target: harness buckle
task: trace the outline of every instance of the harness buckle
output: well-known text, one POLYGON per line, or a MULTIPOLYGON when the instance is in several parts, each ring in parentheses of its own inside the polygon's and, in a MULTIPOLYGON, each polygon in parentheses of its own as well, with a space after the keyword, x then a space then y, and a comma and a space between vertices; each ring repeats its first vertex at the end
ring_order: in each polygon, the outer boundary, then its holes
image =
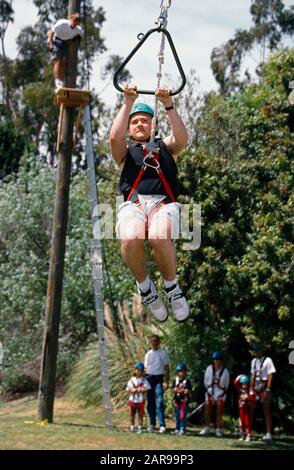
POLYGON ((149 154, 155 153, 159 154, 159 148, 158 143, 157 145, 155 141, 150 141, 144 145, 144 147, 148 153, 149 154))
POLYGON ((159 171, 160 167, 159 161, 155 158, 154 157, 152 153, 147 153, 143 160, 144 165, 145 165, 154 169, 157 171, 159 171))
POLYGON ((147 153, 146 154, 143 160, 143 163, 148 166, 155 169, 157 171, 159 170, 160 166, 160 164, 157 158, 159 155, 159 148, 155 141, 150 141, 144 145, 144 153, 147 153))

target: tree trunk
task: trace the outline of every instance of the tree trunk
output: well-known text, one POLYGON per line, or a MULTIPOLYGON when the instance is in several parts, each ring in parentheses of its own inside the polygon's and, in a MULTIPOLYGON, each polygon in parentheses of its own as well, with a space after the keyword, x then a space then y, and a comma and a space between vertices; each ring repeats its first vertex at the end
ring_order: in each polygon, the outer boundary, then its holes
MULTIPOLYGON (((38 412, 38 416, 40 420, 48 419, 49 422, 53 422, 53 415, 56 375, 56 369, 58 349, 58 338, 61 309, 66 235, 68 214, 68 209, 71 167, 71 159, 73 143, 73 135, 75 112, 75 108, 70 108, 66 107, 64 111, 60 150, 58 156, 59 161, 56 186, 55 204, 53 220, 50 261, 48 280, 47 295, 41 369, 39 389, 38 412)), ((76 84, 78 42, 74 41, 69 44, 66 60, 66 65, 65 86, 75 88, 76 84)), ((80 0, 69 0, 68 15, 80 11, 80 0)))

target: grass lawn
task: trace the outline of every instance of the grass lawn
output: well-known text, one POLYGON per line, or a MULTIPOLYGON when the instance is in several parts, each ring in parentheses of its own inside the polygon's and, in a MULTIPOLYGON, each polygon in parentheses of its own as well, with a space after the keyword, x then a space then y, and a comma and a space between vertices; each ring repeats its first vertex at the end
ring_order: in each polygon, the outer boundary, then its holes
POLYGON ((124 449, 131 450, 208 450, 269 449, 289 450, 294 448, 294 437, 284 436, 277 436, 272 445, 268 446, 259 441, 260 436, 255 436, 254 440, 248 444, 238 442, 237 436, 230 435, 228 431, 224 437, 219 439, 212 437, 205 438, 198 435, 200 428, 194 427, 189 428, 186 436, 175 436, 170 433, 174 426, 172 420, 167 423, 168 430, 165 435, 143 433, 139 435, 128 431, 129 418, 127 412, 123 410, 113 412, 113 421, 114 427, 111 431, 104 428, 104 417, 103 410, 99 408, 92 408, 84 409, 75 404, 69 403, 62 399, 56 399, 55 408, 54 424, 42 426, 36 422, 36 399, 7 403, 0 403, 0 450, 120 450, 124 449))

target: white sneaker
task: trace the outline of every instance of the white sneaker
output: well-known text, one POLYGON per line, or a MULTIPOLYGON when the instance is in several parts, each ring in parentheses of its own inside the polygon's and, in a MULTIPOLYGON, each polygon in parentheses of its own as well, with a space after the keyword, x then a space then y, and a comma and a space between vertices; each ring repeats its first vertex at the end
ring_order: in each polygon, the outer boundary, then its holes
POLYGON ((175 317, 177 321, 182 322, 186 321, 188 319, 189 315, 189 307, 186 298, 185 298, 183 293, 178 284, 175 284, 175 285, 169 288, 165 288, 165 291, 168 297, 169 303, 170 303, 175 317))
POLYGON ((272 443, 272 435, 271 433, 267 433, 263 436, 262 441, 270 443, 271 441, 272 443))
POLYGON ((166 430, 165 426, 160 426, 159 431, 159 433, 165 433, 166 431, 166 430))
POLYGON ((175 430, 173 433, 175 435, 179 435, 180 434, 180 430, 176 429, 175 430))
POLYGON ((137 434, 138 432, 138 434, 142 433, 142 427, 140 426, 138 426, 137 434))
POLYGON ((165 305, 162 300, 159 296, 155 287, 154 283, 150 280, 150 287, 148 291, 143 293, 138 289, 142 299, 142 303, 150 310, 156 320, 160 322, 165 322, 168 317, 168 312, 165 305))
POLYGON ((216 437, 218 437, 218 438, 223 436, 223 433, 220 428, 216 428, 216 437))
POLYGON ((185 431, 182 427, 179 432, 179 435, 184 435, 185 433, 185 431))
POLYGON ((251 436, 249 435, 247 435, 245 439, 245 442, 250 442, 251 440, 251 436))
POLYGON ((149 425, 148 430, 149 433, 152 433, 154 430, 154 425, 149 425))
POLYGON ((204 436, 208 436, 210 433, 210 428, 206 426, 206 427, 203 428, 199 433, 199 435, 204 436))
POLYGON ((56 88, 62 88, 64 87, 64 83, 63 81, 59 79, 55 79, 55 84, 56 88))
POLYGON ((130 425, 129 430, 131 431, 129 432, 134 432, 135 428, 134 429, 134 425, 130 425))

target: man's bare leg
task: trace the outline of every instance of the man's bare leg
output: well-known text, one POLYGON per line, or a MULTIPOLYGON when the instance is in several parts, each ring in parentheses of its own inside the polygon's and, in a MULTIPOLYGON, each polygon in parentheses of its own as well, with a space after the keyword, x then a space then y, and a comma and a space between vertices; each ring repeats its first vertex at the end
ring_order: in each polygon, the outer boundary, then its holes
POLYGON ((157 264, 162 275, 165 281, 172 281, 176 279, 176 251, 175 246, 172 240, 167 240, 151 239, 150 242, 152 246, 154 259, 157 264))
POLYGON ((133 240, 121 240, 121 252, 122 256, 135 278, 138 283, 142 283, 146 279, 147 275, 146 258, 144 246, 144 240, 135 239, 133 240))
POLYGON ((171 239, 171 233, 172 229, 171 225, 170 218, 165 216, 161 216, 163 217, 158 217, 151 222, 149 227, 148 236, 153 249, 153 255, 155 260, 164 279, 164 280, 171 281, 176 278, 176 251, 174 243, 171 239))
POLYGON ((132 272, 136 280, 143 303, 152 313, 156 320, 163 322, 168 318, 168 313, 165 305, 158 295, 154 283, 149 279, 146 266, 145 243, 145 224, 146 223, 134 218, 121 222, 119 229, 119 233, 121 240, 121 251, 123 258, 132 272), (143 290, 142 285, 146 288, 143 290))
POLYGON ((65 65, 64 58, 59 58, 54 61, 54 78, 58 80, 60 80, 64 82, 65 76, 65 65))
POLYGON ((138 283, 143 282, 147 276, 146 258, 144 245, 145 243, 145 223, 135 218, 121 222, 119 229, 119 233, 121 241, 121 252, 122 256, 138 283))
POLYGON ((148 237, 152 246, 154 258, 164 279, 164 288, 175 317, 178 322, 186 321, 189 316, 189 307, 184 295, 177 282, 176 277, 176 251, 175 246, 172 240, 172 222, 170 216, 162 214, 151 220, 148 232, 148 237))

